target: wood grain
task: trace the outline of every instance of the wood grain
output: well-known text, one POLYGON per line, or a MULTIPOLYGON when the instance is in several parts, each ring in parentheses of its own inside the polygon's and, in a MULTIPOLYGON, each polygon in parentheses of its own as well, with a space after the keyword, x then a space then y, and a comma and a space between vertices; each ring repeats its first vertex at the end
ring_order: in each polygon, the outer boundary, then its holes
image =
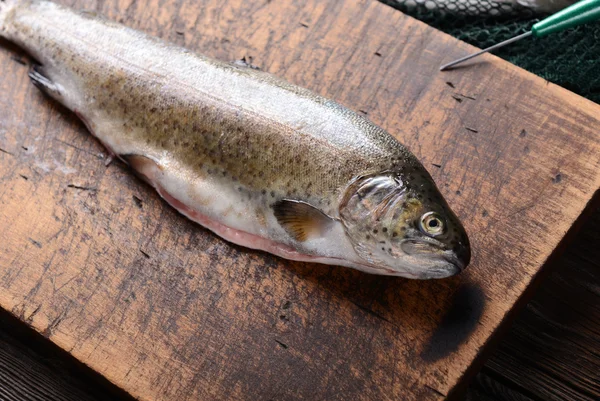
MULTIPOLYGON (((544 279, 532 299, 511 325, 511 330, 469 386, 465 401, 531 401, 550 400, 573 401, 599 399, 598 384, 600 380, 600 320, 597 307, 600 303, 600 249, 597 245, 600 240, 600 209, 597 209, 574 239, 563 256, 558 260, 549 277, 544 279)), ((89 369, 84 369, 64 352, 17 320, 0 310, 0 398, 4 401, 21 401, 53 399, 75 401, 132 401, 130 397, 116 393, 110 384, 90 380, 89 369)))
POLYGON ((6 311, 0 310, 0 400, 9 401, 133 401, 127 395, 112 386, 92 371, 84 367, 68 354, 51 343, 11 316, 6 311))
MULTIPOLYGON (((144 400, 241 399, 371 399, 440 400, 465 382, 493 335, 531 285, 552 252, 600 186, 600 143, 597 132, 600 107, 488 55, 472 67, 441 74, 437 66, 473 49, 375 1, 201 1, 196 3, 165 1, 94 1, 94 8, 112 18, 225 61, 250 56, 259 67, 362 111, 409 146, 430 170, 471 235, 475 261, 465 274, 448 280, 424 282, 370 276, 343 268, 290 262, 228 244, 176 214, 120 164, 103 167, 103 150, 72 115, 43 97, 28 81, 25 67, 11 58, 21 56, 7 47, 0 51, 0 227, 0 305, 123 389, 144 400)), ((84 1, 64 1, 81 9, 84 1)))
POLYGON ((572 400, 591 401, 600 399, 600 247, 600 208, 591 217, 580 234, 565 254, 560 263, 543 282, 532 300, 522 312, 511 330, 492 357, 486 364, 484 374, 498 379, 515 391, 527 394, 534 400, 572 400))

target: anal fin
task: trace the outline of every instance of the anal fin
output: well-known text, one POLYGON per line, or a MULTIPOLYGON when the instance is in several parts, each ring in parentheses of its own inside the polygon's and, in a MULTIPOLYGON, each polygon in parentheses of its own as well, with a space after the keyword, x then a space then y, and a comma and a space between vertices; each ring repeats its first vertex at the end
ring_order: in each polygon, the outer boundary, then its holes
POLYGON ((315 207, 305 202, 290 200, 282 200, 277 202, 273 205, 274 215, 279 223, 291 237, 300 242, 323 236, 331 226, 334 220, 315 207))

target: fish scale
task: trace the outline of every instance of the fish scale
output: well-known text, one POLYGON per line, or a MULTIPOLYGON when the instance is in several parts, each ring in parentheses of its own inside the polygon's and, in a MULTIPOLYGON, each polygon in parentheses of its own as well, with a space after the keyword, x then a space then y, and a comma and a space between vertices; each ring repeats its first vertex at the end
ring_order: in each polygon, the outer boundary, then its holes
POLYGON ((265 251, 290 259, 342 265, 373 273, 419 278, 439 278, 458 273, 470 262, 469 241, 463 227, 437 189, 430 175, 410 152, 392 136, 362 116, 330 100, 256 69, 210 59, 89 13, 78 13, 48 1, 8 0, 0 3, 0 35, 28 50, 38 63, 29 74, 36 86, 75 112, 111 153, 127 163, 179 212, 233 243, 265 251), (370 188, 368 197, 359 194, 357 188, 370 188))

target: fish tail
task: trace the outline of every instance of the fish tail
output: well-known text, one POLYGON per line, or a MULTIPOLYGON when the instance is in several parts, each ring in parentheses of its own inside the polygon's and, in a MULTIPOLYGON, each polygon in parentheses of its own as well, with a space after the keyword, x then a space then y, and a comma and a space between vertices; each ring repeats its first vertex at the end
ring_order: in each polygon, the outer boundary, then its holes
POLYGON ((9 16, 19 2, 21 0, 0 0, 0 37, 7 38, 8 34, 8 29, 6 21, 8 16, 9 16))

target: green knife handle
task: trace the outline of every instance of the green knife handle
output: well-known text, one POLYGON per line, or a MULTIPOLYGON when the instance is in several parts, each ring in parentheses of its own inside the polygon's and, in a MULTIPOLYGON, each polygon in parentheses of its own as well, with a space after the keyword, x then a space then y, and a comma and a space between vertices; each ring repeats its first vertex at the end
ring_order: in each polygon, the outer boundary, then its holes
POLYGON ((583 24, 595 21, 600 19, 600 0, 582 0, 537 23, 532 28, 533 37, 539 37, 583 24))

